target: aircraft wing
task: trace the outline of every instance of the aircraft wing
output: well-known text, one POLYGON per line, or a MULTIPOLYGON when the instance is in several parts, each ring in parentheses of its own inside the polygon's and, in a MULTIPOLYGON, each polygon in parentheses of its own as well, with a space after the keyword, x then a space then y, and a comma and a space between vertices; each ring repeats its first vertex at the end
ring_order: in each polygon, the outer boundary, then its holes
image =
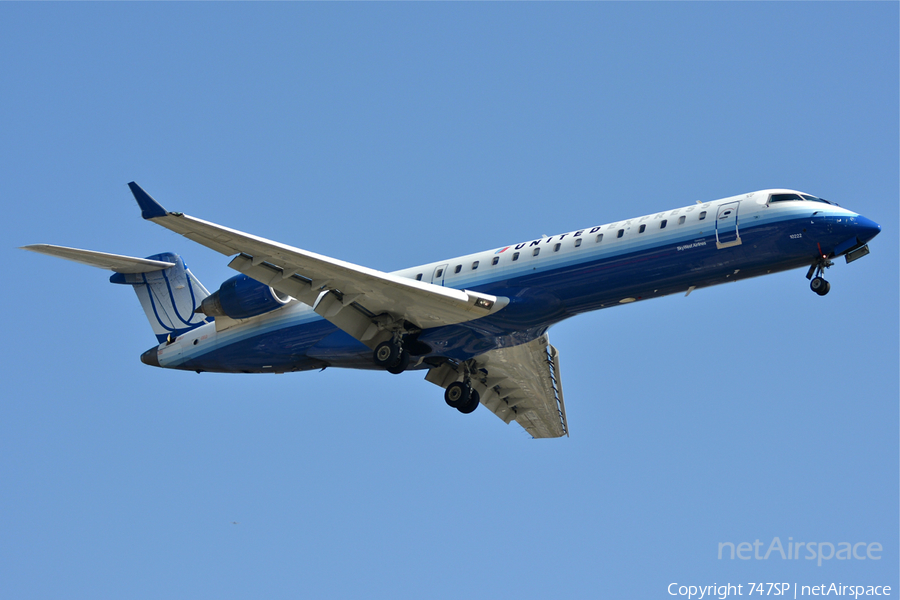
MULTIPOLYGON (((475 357, 475 369, 470 369, 472 384, 481 396, 481 403, 508 424, 514 420, 535 438, 551 438, 569 435, 560 372, 558 351, 549 342, 546 334, 530 342, 513 347, 496 349, 475 357)), ((425 379, 444 388, 459 378, 459 373, 448 366, 432 368, 425 379)))
POLYGON ((230 267, 297 299, 311 306, 322 316, 373 348, 390 335, 384 332, 399 321, 407 321, 421 329, 464 322, 492 314, 508 304, 508 299, 465 290, 458 290, 398 276, 335 259, 225 227, 180 213, 167 211, 133 181, 129 186, 142 210, 143 217, 227 256, 238 255, 229 263, 230 267))

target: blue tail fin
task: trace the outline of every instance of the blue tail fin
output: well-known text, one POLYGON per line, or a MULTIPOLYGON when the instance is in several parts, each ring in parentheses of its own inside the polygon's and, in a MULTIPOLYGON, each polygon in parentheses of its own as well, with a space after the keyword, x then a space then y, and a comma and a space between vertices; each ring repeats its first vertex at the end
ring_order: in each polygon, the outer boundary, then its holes
POLYGON ((134 273, 124 273, 118 272, 109 277, 112 283, 132 285, 159 342, 164 342, 171 334, 173 338, 213 320, 205 315, 193 312, 209 294, 207 290, 186 266, 178 254, 170 253, 161 253, 147 258, 152 260, 175 264, 162 270, 134 273))

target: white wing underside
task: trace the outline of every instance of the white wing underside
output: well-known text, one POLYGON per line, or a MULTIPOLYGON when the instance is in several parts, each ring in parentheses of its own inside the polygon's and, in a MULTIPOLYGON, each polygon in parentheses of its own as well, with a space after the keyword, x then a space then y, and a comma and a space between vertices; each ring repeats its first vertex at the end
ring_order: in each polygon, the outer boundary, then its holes
MULTIPOLYGON (((508 424, 514 420, 535 438, 548 438, 568 436, 568 430, 559 365, 558 351, 551 345, 546 334, 523 345, 492 350, 473 359, 475 367, 471 383, 481 396, 481 403, 508 424)), ((462 377, 448 365, 430 370, 425 379, 443 388, 462 377)))

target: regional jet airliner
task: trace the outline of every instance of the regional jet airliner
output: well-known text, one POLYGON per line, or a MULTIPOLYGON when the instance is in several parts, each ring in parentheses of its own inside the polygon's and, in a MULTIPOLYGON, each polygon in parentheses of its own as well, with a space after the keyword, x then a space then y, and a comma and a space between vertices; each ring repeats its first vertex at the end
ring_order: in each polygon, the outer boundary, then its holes
POLYGON ((447 405, 468 414, 482 404, 506 423, 515 421, 535 438, 568 436, 558 350, 549 343, 548 328, 564 319, 583 313, 790 269, 805 268, 812 292, 824 297, 831 287, 822 274, 841 255, 849 263, 869 254, 868 242, 879 233, 881 226, 863 216, 818 197, 793 190, 769 189, 586 228, 388 273, 328 257, 167 210, 133 182, 128 184, 145 218, 233 259, 228 265, 239 272, 210 294, 175 252, 140 258, 41 244, 24 248, 114 271, 110 282, 133 286, 159 342, 140 357, 147 365, 200 372, 279 373, 334 367, 384 370, 396 374, 409 370, 424 370, 426 380, 443 388, 447 405))

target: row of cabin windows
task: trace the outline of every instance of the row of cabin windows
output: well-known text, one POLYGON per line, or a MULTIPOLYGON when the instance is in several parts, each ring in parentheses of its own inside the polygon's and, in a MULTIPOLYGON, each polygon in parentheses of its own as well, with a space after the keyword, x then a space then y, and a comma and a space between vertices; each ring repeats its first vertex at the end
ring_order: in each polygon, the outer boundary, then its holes
MULTIPOLYGON (((479 267, 479 261, 474 261, 470 269, 475 270, 479 267)), ((460 273, 462 268, 461 264, 455 267, 454 273, 460 273)), ((495 257, 491 265, 496 265, 499 260, 499 257, 495 257)))
MULTIPOLYGON (((499 263, 500 257, 494 255, 490 265, 495 266, 499 263)), ((705 220, 708 211, 700 211, 698 220, 705 220)), ((625 229, 618 229, 616 238, 620 238, 624 237, 625 229)), ((583 239, 576 237, 574 247, 581 247, 583 239)), ((663 219, 660 223, 659 229, 665 229, 667 225, 667 219, 663 219)), ((512 261, 517 261, 521 253, 517 251, 512 254, 512 261)), ((641 224, 637 233, 644 233, 646 229, 646 224, 641 224)), ((596 243, 600 243, 605 235, 601 233, 596 236, 596 243)), ((463 265, 459 264, 454 268, 454 273, 460 273, 463 265)), ((540 253, 540 246, 533 249, 533 256, 538 256, 540 253)), ((558 252, 561 248, 561 243, 555 243, 553 251, 558 252)), ((479 261, 473 261, 471 269, 473 270, 477 269, 479 265, 479 261)), ((683 214, 678 220, 679 226, 685 222, 686 218, 683 214)), ((416 280, 422 280, 423 273, 416 274, 416 280)), ((441 277, 443 274, 443 270, 439 270, 434 276, 441 277)))

